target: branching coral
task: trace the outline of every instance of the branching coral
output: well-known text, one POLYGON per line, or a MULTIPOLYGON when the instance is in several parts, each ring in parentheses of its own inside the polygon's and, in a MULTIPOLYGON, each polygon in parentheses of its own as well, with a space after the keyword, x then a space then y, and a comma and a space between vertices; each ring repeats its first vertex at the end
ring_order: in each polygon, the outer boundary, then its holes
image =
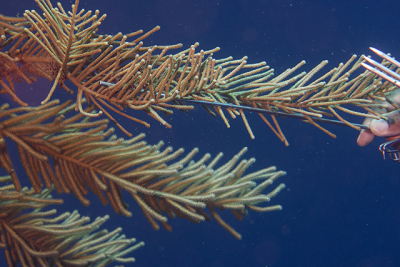
MULTIPOLYGON (((217 103, 231 103, 240 106, 248 106, 268 110, 302 114, 305 120, 333 136, 335 136, 312 120, 323 116, 334 116, 354 128, 358 128, 339 115, 339 111, 355 115, 374 118, 382 117, 371 109, 371 107, 383 107, 384 94, 394 89, 390 84, 382 82, 369 72, 365 72, 355 77, 350 77, 360 66, 363 56, 357 60, 355 55, 346 62, 317 78, 317 75, 328 62, 324 61, 307 73, 294 74, 306 62, 304 61, 275 77, 272 69, 263 62, 248 65, 246 57, 235 61, 231 57, 223 59, 214 59, 213 56, 220 48, 196 52, 197 42, 188 49, 168 56, 169 51, 181 47, 181 44, 166 46, 144 46, 143 40, 160 28, 158 26, 143 35, 141 30, 130 34, 102 35, 97 34, 98 28, 107 16, 90 12, 78 11, 78 1, 72 8, 72 12, 65 12, 60 3, 56 9, 49 1, 37 1, 44 14, 44 18, 34 11, 25 11, 24 16, 30 24, 22 30, 17 32, 9 28, 4 29, 6 34, 0 41, 0 49, 8 45, 12 47, 5 52, 0 52, 2 80, 0 84, 4 90, 13 95, 14 100, 25 105, 14 93, 14 81, 34 82, 36 76, 45 77, 55 82, 43 104, 50 100, 56 87, 61 86, 69 92, 74 92, 64 84, 65 79, 71 82, 77 87, 77 110, 88 116, 99 116, 104 113, 120 128, 131 137, 131 133, 116 121, 108 110, 150 127, 148 123, 123 112, 127 108, 143 111, 167 127, 171 127, 159 113, 171 114, 173 109, 190 110, 193 106, 184 104, 178 100, 199 100, 217 103), (84 96, 101 111, 95 114, 85 113, 81 103, 84 96), (342 105, 351 105, 364 108, 369 114, 354 111, 342 105)), ((227 108, 228 112, 232 118, 241 116, 252 138, 254 136, 243 111, 239 108, 227 108)), ((283 142, 288 145, 274 115, 271 123, 261 114, 262 118, 283 142)), ((229 128, 229 123, 221 107, 205 107, 210 113, 220 115, 229 128)))
MULTIPOLYGON (((0 93, 8 93, 21 107, 10 109, 6 103, 0 107, 0 166, 8 175, 1 181, 11 183, 0 188, 0 246, 4 248, 8 266, 13 266, 18 263, 27 266, 104 266, 113 261, 128 262, 134 259, 122 257, 144 244, 119 236, 120 228, 109 233, 104 230, 91 234, 106 218, 98 219, 87 225, 88 219, 74 212, 51 219, 43 218, 56 211, 40 211, 47 205, 60 203, 49 196, 49 190, 55 189, 59 193, 73 193, 85 207, 90 204, 86 197, 89 192, 95 193, 103 205, 111 204, 116 213, 129 217, 133 214, 121 195, 126 191, 134 199, 154 229, 159 229, 159 223, 169 231, 173 230, 167 218, 183 218, 196 223, 213 218, 238 240, 242 236, 221 218, 217 210, 229 209, 239 221, 250 211, 265 212, 282 209, 280 205, 260 206, 278 194, 286 185, 280 184, 267 193, 262 192, 286 172, 271 167, 250 173, 245 173, 255 159, 241 160, 246 148, 218 167, 222 152, 212 159, 209 153, 197 161, 192 160, 199 149, 194 149, 185 155, 182 148, 175 151, 170 147, 162 150, 163 144, 149 145, 143 140, 144 134, 125 140, 114 135, 114 129, 108 127, 108 119, 98 119, 103 113, 128 136, 133 135, 116 121, 112 112, 149 127, 148 123, 124 112, 127 108, 134 111, 141 110, 167 127, 172 127, 160 114, 170 115, 176 109, 187 111, 194 107, 186 101, 213 102, 214 106, 203 105, 211 115, 220 115, 226 125, 230 126, 221 104, 232 104, 226 109, 232 118, 242 117, 250 136, 255 137, 241 107, 252 107, 266 110, 300 114, 303 120, 334 136, 312 119, 324 116, 335 117, 351 127, 359 129, 338 113, 340 112, 372 118, 384 118, 372 109, 385 106, 386 94, 396 88, 367 71, 353 77, 364 56, 356 60, 356 56, 319 77, 316 75, 328 62, 324 61, 309 72, 295 73, 305 62, 303 61, 274 78, 274 71, 264 63, 248 64, 246 57, 235 61, 231 57, 215 60, 214 55, 220 48, 196 51, 198 44, 175 54, 167 54, 182 45, 160 46, 144 46, 142 41, 160 28, 156 27, 147 33, 139 31, 128 34, 98 35, 98 28, 106 16, 78 10, 78 0, 72 7, 72 12, 66 12, 60 3, 55 7, 47 0, 36 0, 44 16, 35 11, 25 11, 23 19, 0 16, 0 93), (15 94, 15 82, 35 83, 39 76, 54 82, 40 107, 30 107, 15 94), (20 181, 21 172, 15 170, 10 143, 14 143, 32 189, 22 188, 20 181), (77 96, 75 104, 50 99, 58 86, 77 96), (369 114, 353 110, 350 106, 363 107, 369 114), (75 88, 70 89, 65 81, 71 82, 75 88), (71 110, 80 111, 71 116, 71 110)), ((275 116, 271 115, 272 123, 260 112, 262 118, 284 144, 288 144, 275 116)))

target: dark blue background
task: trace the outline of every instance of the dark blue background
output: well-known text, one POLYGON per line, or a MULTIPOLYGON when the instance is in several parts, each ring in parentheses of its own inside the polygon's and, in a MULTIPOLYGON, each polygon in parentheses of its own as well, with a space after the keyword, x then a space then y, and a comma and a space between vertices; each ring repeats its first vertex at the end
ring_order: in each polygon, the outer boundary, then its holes
MULTIPOLYGON (((79 209, 81 213, 93 217, 108 214, 112 217, 104 226, 111 230, 121 225, 126 235, 146 242, 146 246, 133 254, 138 260, 133 266, 207 266, 213 267, 252 266, 355 266, 359 267, 400 266, 400 201, 399 164, 383 159, 377 148, 385 140, 379 138, 367 147, 361 148, 356 145, 357 132, 349 128, 326 126, 339 136, 335 140, 313 127, 292 119, 280 119, 280 124, 290 143, 288 148, 282 144, 256 114, 246 114, 257 139, 251 140, 241 119, 230 120, 231 128, 227 129, 220 118, 213 118, 199 108, 187 114, 177 112, 166 120, 174 126, 171 130, 163 128, 156 122, 148 119, 152 126, 148 129, 140 125, 124 121, 126 127, 133 132, 146 132, 148 143, 155 143, 161 139, 176 148, 183 147, 188 151, 199 146, 201 154, 208 152, 214 155, 223 150, 226 160, 245 146, 250 147, 246 158, 257 157, 257 162, 249 169, 253 171, 272 165, 287 171, 288 175, 280 179, 288 186, 271 203, 283 205, 283 210, 264 214, 251 213, 240 223, 227 211, 221 215, 237 230, 243 234, 243 240, 237 242, 214 221, 196 225, 180 219, 169 220, 174 229, 172 233, 162 230, 154 232, 133 200, 127 197, 134 217, 128 218, 115 215, 110 207, 104 207, 94 197, 89 208, 82 207, 71 197, 66 197, 66 203, 59 211, 79 209)), ((303 1, 273 0, 169 1, 163 0, 129 1, 110 0, 106 1, 82 0, 79 8, 98 9, 109 16, 100 28, 103 33, 131 32, 140 29, 147 31, 159 24, 162 29, 145 40, 145 45, 183 43, 185 49, 197 41, 202 49, 222 48, 214 58, 232 56, 237 59, 247 55, 250 63, 265 61, 279 73, 305 59, 308 64, 302 69, 309 70, 325 58, 330 61, 329 69, 350 58, 352 54, 371 54, 367 47, 372 46, 400 57, 399 23, 400 1, 303 1)), ((34 0, 0 1, 0 13, 7 15, 22 14, 25 9, 38 9, 34 0)), ((71 2, 63 0, 64 9, 70 10, 71 2)), ((354 122, 362 123, 362 118, 353 118, 354 122)), ((40 95, 37 88, 33 96, 40 95)), ((135 116, 146 117, 132 112, 135 116)))

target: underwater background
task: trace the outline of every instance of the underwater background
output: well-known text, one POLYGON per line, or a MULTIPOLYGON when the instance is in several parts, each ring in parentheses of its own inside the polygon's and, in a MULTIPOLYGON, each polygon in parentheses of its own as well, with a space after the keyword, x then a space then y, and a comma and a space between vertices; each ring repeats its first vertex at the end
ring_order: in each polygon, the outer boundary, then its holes
MULTIPOLYGON (((363 149, 356 144, 358 132, 351 128, 327 125, 338 137, 333 139, 311 125, 289 118, 279 118, 280 125, 291 146, 285 147, 257 114, 245 113, 256 138, 251 139, 241 119, 230 120, 231 128, 227 129, 220 116, 213 118, 200 106, 187 114, 177 111, 166 119, 173 127, 169 130, 144 114, 128 110, 135 116, 149 121, 151 128, 120 119, 120 123, 133 133, 145 132, 147 143, 154 144, 161 140, 177 149, 183 147, 188 151, 195 147, 200 149, 197 159, 209 151, 213 156, 222 151, 225 155, 224 160, 228 160, 244 146, 250 148, 244 158, 256 157, 256 161, 248 171, 253 171, 273 165, 288 172, 276 182, 285 182, 286 188, 270 203, 283 205, 283 210, 260 214, 252 211, 239 223, 229 211, 222 212, 222 217, 244 237, 239 242, 214 221, 196 224, 180 219, 168 220, 174 229, 170 234, 164 230, 154 231, 135 202, 127 194, 125 199, 133 213, 132 219, 114 214, 110 206, 104 207, 92 194, 90 208, 85 208, 71 196, 62 196, 66 203, 58 208, 59 212, 77 210, 93 219, 110 213, 111 219, 103 226, 111 230, 121 226, 125 235, 147 243, 144 247, 133 253, 137 263, 124 266, 192 266, 226 267, 245 266, 279 267, 284 266, 332 266, 379 267, 400 266, 400 164, 383 159, 377 147, 386 140, 379 138, 363 149)), ((79 9, 99 9, 101 14, 107 13, 107 18, 100 27, 100 34, 128 33, 140 29, 147 31, 159 24, 162 29, 143 41, 145 46, 182 43, 184 50, 196 42, 200 42, 200 49, 208 50, 217 46, 222 49, 213 55, 215 59, 231 56, 237 60, 247 55, 249 64, 264 61, 275 70, 276 75, 304 60, 308 63, 300 69, 308 71, 326 58, 330 63, 321 73, 347 61, 353 54, 368 54, 377 59, 368 48, 372 46, 400 58, 400 1, 381 0, 335 1, 262 0, 180 1, 156 0, 137 1, 129 0, 80 0, 79 9)), ((22 15, 25 10, 38 9, 34 0, 0 1, 0 13, 9 16, 22 15)), ((38 104, 47 94, 50 85, 43 83, 45 90, 30 87, 22 88, 33 104, 38 104)), ((74 1, 61 0, 65 10, 69 10, 74 1)), ((72 97, 60 91, 55 96, 64 100, 72 97)), ((352 122, 362 123, 362 117, 348 117, 352 122)), ((5 264, 4 256, 0 255, 0 265, 5 264)))

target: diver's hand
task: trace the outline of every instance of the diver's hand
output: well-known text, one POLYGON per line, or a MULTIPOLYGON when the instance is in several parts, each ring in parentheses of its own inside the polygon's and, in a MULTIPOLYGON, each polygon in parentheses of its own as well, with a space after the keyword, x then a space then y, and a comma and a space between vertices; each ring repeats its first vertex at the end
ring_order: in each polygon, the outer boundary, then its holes
POLYGON ((362 130, 357 140, 358 145, 362 146, 366 146, 374 140, 375 136, 385 137, 389 141, 400 138, 400 110, 396 110, 385 114, 384 115, 389 118, 389 121, 382 120, 376 120, 367 118, 363 124, 368 126, 369 124, 370 130, 362 130))
MULTIPOLYGON (((366 146, 374 140, 375 136, 385 137, 389 141, 400 138, 400 111, 391 105, 388 105, 388 107, 384 109, 377 110, 378 113, 382 114, 389 119, 387 121, 382 119, 378 120, 366 118, 363 124, 369 126, 371 130, 361 130, 361 131, 357 140, 358 145, 362 146, 366 146)), ((392 91, 390 96, 388 96, 390 100, 399 105, 400 105, 400 89, 392 91)))

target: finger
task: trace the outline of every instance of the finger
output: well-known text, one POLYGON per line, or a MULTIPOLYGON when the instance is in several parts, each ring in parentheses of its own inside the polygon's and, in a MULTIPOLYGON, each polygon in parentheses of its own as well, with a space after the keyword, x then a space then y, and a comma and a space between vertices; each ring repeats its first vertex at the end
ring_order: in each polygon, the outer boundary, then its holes
MULTIPOLYGON (((391 100, 388 102, 393 102, 398 105, 400 105, 400 89, 396 89, 386 94, 387 99, 391 100)), ((392 105, 388 105, 390 106, 386 109, 389 111, 393 111, 397 109, 397 108, 392 105)))
MULTIPOLYGON (((400 135, 395 135, 397 136, 392 136, 385 139, 388 141, 392 141, 400 138, 400 135)), ((392 144, 390 145, 395 149, 400 150, 400 142, 397 142, 392 144)))
POLYGON ((378 120, 373 120, 370 125, 370 129, 372 133, 378 136, 382 136, 387 137, 391 136, 398 135, 400 134, 400 111, 396 109, 396 111, 391 112, 384 115, 388 118, 388 121, 382 120, 384 119, 378 120))
MULTIPOLYGON (((359 135, 357 139, 357 144, 362 147, 367 145, 371 143, 374 140, 375 136, 370 130, 363 130, 365 129, 361 130, 359 135)), ((370 118, 365 118, 363 125, 370 125, 372 121, 372 119, 370 118)))
POLYGON ((390 134, 388 134, 389 129, 389 125, 386 121, 381 119, 382 120, 374 120, 370 125, 370 131, 374 134, 378 136, 390 136, 390 134))
POLYGON ((357 144, 362 147, 367 145, 371 143, 374 140, 375 136, 370 130, 366 130, 362 129, 357 139, 357 144))
POLYGON ((392 99, 396 104, 400 104, 400 89, 393 90, 395 91, 395 92, 392 97, 392 99))
POLYGON ((400 135, 394 135, 396 136, 387 137, 386 140, 388 141, 392 141, 400 138, 400 135))

